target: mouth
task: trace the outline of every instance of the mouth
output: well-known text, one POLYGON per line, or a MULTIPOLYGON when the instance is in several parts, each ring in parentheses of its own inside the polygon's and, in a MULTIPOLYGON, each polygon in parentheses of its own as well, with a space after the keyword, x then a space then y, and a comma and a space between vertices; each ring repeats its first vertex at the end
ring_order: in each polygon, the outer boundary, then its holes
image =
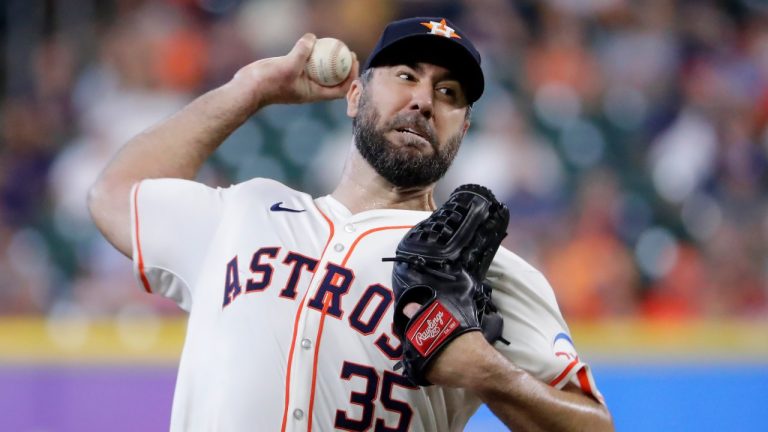
POLYGON ((431 146, 431 141, 428 135, 416 129, 409 127, 402 128, 396 128, 395 131, 410 139, 409 141, 415 138, 420 142, 427 145, 431 146))
POLYGON ((418 131, 412 128, 407 127, 405 128, 397 128, 396 130, 399 132, 403 133, 407 133, 415 135, 426 139, 426 138, 423 133, 421 133, 418 131))

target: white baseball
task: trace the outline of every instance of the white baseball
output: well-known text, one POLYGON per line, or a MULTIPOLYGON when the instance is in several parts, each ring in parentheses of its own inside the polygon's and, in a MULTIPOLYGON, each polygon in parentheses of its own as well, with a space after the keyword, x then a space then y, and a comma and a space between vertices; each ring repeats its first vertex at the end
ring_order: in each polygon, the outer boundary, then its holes
POLYGON ((305 66, 305 70, 308 76, 314 81, 321 85, 331 87, 343 82, 349 74, 352 66, 352 54, 346 45, 340 40, 333 38, 321 38, 316 40, 313 50, 305 66))

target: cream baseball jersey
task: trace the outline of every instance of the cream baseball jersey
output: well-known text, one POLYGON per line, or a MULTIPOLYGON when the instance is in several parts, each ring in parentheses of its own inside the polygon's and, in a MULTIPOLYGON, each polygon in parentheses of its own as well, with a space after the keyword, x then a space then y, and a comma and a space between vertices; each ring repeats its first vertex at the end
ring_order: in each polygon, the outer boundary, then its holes
MULTIPOLYGON (((134 270, 144 290, 170 298, 189 313, 187 333, 179 366, 171 423, 171 431, 319 430, 432 431, 461 430, 481 402, 463 390, 413 386, 392 368, 401 354, 401 344, 392 331, 393 292, 390 287, 392 264, 380 260, 393 254, 404 233, 430 213, 404 210, 375 210, 354 214, 329 195, 316 199, 271 180, 256 179, 225 189, 214 189, 198 183, 174 179, 158 179, 138 182, 131 192, 134 270)), ((493 296, 505 320, 504 337, 512 343, 496 346, 506 357, 542 381, 559 388, 571 381, 601 401, 588 367, 579 359, 549 284, 540 273, 510 251, 501 248, 487 275, 494 289, 493 296)))

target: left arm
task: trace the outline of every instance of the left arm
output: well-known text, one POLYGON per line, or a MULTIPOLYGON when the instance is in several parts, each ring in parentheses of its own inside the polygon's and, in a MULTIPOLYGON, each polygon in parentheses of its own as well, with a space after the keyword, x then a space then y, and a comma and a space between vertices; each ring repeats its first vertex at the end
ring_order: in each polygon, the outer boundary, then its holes
POLYGON ((558 390, 538 380, 506 359, 486 341, 480 332, 469 332, 452 341, 430 366, 427 377, 432 383, 443 386, 465 388, 481 399, 506 426, 516 431, 614 431, 612 418, 606 407, 574 386, 558 390))

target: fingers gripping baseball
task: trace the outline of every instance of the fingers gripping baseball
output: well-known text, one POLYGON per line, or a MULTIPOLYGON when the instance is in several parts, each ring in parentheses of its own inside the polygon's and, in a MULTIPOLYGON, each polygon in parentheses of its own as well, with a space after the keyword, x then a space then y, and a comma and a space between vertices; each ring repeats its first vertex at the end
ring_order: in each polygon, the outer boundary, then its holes
MULTIPOLYGON (((359 63, 354 53, 349 51, 342 42, 331 39, 325 39, 319 40, 313 35, 306 35, 299 40, 294 48, 296 55, 297 66, 302 68, 300 75, 300 84, 305 86, 302 92, 314 99, 336 99, 344 96, 349 88, 353 80, 357 77, 359 69, 359 63), (318 45, 322 45, 322 48, 328 48, 330 41, 336 41, 346 51, 351 55, 351 64, 349 72, 347 76, 339 82, 333 81, 323 82, 323 75, 317 73, 316 67, 323 64, 314 64, 319 62, 318 57, 326 56, 328 52, 318 52, 318 45), (307 70, 315 70, 315 76, 311 76, 307 70), (311 63, 312 69, 308 67, 311 63)), ((335 58, 333 62, 335 65, 335 58)))
POLYGON ((282 104, 302 103, 340 98, 344 96, 358 72, 359 64, 354 53, 352 66, 349 76, 342 82, 335 86, 325 87, 311 80, 305 70, 305 66, 311 54, 317 39, 314 34, 308 33, 301 37, 287 54, 283 56, 261 59, 246 66, 236 73, 233 81, 252 92, 255 105, 259 108, 272 104, 284 103, 282 104))

